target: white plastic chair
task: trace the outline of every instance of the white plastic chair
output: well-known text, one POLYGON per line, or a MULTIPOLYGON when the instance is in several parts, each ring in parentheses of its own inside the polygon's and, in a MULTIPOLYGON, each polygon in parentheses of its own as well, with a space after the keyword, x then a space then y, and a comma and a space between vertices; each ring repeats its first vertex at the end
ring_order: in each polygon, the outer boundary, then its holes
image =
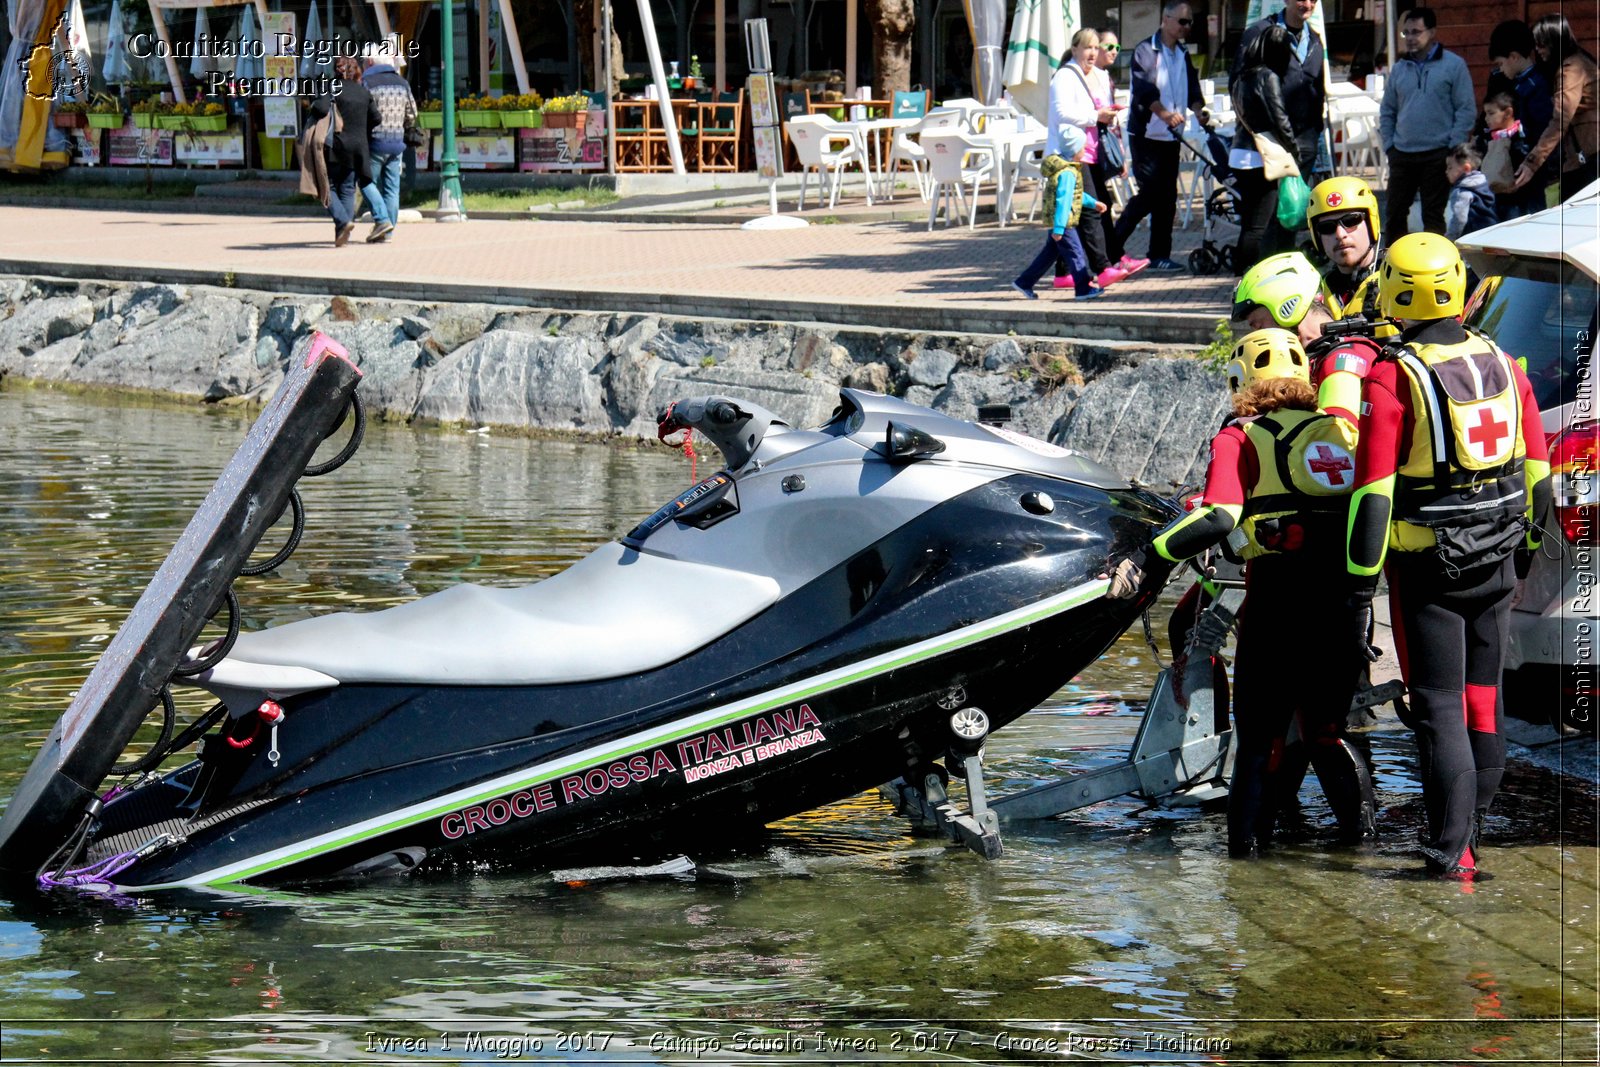
MULTIPOLYGON (((958 130, 944 130, 925 134, 920 141, 926 154, 932 186, 928 229, 931 230, 941 208, 953 194, 961 209, 967 212, 969 229, 975 226, 975 221, 979 187, 983 181, 996 179, 999 171, 995 147, 977 142, 958 130), (965 193, 966 183, 971 183, 971 198, 969 206, 965 193)), ((950 211, 946 209, 946 225, 951 217, 950 211)))
MULTIPOLYGON (((973 132, 978 133, 988 132, 991 122, 1014 124, 1018 116, 1017 110, 1008 105, 971 108, 966 115, 966 122, 973 132)), ((1000 128, 1014 128, 1014 126, 1000 128)))
POLYGON ((921 136, 930 131, 961 128, 962 113, 953 109, 940 109, 928 113, 915 125, 896 130, 886 167, 889 199, 893 200, 893 186, 901 163, 910 164, 921 200, 927 202, 931 193, 931 179, 927 176, 928 166, 926 153, 920 143, 921 136))
POLYGON ((1366 77, 1367 92, 1372 98, 1381 102, 1385 86, 1386 76, 1381 74, 1371 74, 1366 77))
POLYGON ((1339 159, 1338 170, 1342 173, 1350 173, 1358 170, 1364 173, 1370 165, 1376 177, 1381 172, 1383 155, 1379 150, 1378 116, 1364 112, 1348 113, 1331 100, 1328 109, 1330 130, 1338 132, 1341 138, 1336 146, 1339 159))
POLYGON ((1018 162, 1014 184, 1026 180, 1031 180, 1035 182, 1033 195, 1027 215, 1027 221, 1032 222, 1041 204, 1043 184, 1042 163, 1046 154, 1044 147, 1040 146, 1025 152, 1018 162))
POLYGON ((862 173, 868 205, 872 204, 872 180, 863 143, 854 131, 822 116, 811 115, 792 118, 788 124, 789 134, 802 168, 802 178, 797 210, 804 210, 804 197, 810 174, 814 169, 819 179, 819 200, 824 183, 829 187, 828 207, 836 205, 845 169, 852 164, 858 165, 862 173))

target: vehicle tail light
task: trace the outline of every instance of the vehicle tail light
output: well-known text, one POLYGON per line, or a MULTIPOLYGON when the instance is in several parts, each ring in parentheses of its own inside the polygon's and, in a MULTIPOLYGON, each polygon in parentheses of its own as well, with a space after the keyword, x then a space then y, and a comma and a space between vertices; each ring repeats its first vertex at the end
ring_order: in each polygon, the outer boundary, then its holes
POLYGON ((1600 423, 1584 422, 1568 427, 1554 439, 1550 452, 1553 503, 1556 518, 1566 539, 1574 545, 1595 545, 1600 539, 1596 524, 1600 519, 1600 423))

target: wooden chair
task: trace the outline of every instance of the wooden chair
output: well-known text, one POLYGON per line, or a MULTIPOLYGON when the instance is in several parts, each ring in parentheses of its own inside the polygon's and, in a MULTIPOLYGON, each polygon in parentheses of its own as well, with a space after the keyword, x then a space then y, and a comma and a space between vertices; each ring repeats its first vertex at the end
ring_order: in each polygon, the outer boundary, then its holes
POLYGON ((891 118, 922 118, 927 112, 929 93, 925 90, 904 92, 893 92, 891 118))
POLYGON ((647 172, 652 169, 652 132, 656 127, 653 101, 617 101, 613 103, 614 135, 617 172, 647 172))
POLYGON ((739 153, 744 105, 744 89, 721 93, 715 103, 702 103, 697 105, 699 127, 697 139, 699 167, 700 171, 735 172, 739 171, 739 153))

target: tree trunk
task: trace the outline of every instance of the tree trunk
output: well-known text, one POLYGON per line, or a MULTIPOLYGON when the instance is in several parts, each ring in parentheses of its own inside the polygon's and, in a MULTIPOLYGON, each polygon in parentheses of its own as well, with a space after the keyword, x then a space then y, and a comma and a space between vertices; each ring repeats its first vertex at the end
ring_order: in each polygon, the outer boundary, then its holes
POLYGON ((911 60, 913 33, 915 26, 915 0, 865 0, 865 13, 870 24, 874 59, 874 87, 882 98, 890 98, 893 92, 909 90, 911 82, 911 60))
MULTIPOLYGON (((594 70, 595 58, 593 44, 603 17, 602 0, 576 0, 576 5, 580 36, 579 51, 585 73, 583 85, 601 88, 601 72, 594 70)), ((618 87, 623 74, 623 58, 621 41, 616 32, 614 13, 611 43, 612 97, 619 95, 618 87)))

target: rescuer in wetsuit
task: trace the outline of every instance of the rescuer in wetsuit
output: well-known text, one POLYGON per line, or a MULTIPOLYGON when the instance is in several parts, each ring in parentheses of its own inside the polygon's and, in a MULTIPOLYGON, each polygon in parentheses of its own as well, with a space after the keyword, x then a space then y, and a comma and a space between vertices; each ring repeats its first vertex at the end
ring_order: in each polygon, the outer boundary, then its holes
POLYGON ((1377 295, 1373 279, 1382 257, 1380 216, 1375 195, 1363 180, 1345 176, 1327 179, 1312 189, 1307 211, 1307 226, 1316 249, 1329 263, 1323 272, 1320 289, 1323 302, 1334 319, 1365 313, 1369 318, 1377 315, 1377 295))
MULTIPOLYGON (((1353 472, 1355 377, 1337 374, 1323 386, 1323 411, 1310 385, 1308 359, 1293 333, 1268 328, 1247 334, 1236 346, 1227 373, 1237 416, 1214 437, 1202 505, 1158 533, 1150 548, 1167 560, 1184 560, 1227 538, 1237 528, 1245 534, 1246 600, 1240 615, 1233 706, 1237 751, 1228 812, 1229 855, 1247 857, 1269 844, 1276 814, 1276 791, 1270 786, 1289 721, 1297 713, 1321 733, 1340 734, 1350 704, 1358 661, 1313 639, 1313 634, 1337 633, 1348 621, 1347 591, 1340 548, 1353 472)), ((1342 777, 1357 798, 1329 798, 1345 834, 1358 838, 1371 828, 1370 777, 1363 762, 1356 760, 1360 774, 1342 777)), ((1139 585, 1147 549, 1111 561, 1109 596, 1128 595, 1139 585)))
POLYGON ((1406 235, 1389 250, 1379 274, 1379 312, 1400 320, 1402 332, 1366 377, 1347 539, 1348 571, 1358 583, 1349 603, 1359 649, 1369 657, 1373 591, 1386 563, 1396 644, 1410 697, 1410 726, 1416 733, 1427 823, 1422 849, 1430 873, 1470 875, 1476 868, 1477 835, 1503 775, 1505 753, 1499 688, 1514 577, 1512 556, 1537 550, 1539 530, 1533 524, 1549 504, 1548 452, 1532 390, 1520 367, 1488 340, 1469 332, 1456 320, 1464 308, 1466 273, 1457 248, 1441 235, 1419 233, 1406 235))

